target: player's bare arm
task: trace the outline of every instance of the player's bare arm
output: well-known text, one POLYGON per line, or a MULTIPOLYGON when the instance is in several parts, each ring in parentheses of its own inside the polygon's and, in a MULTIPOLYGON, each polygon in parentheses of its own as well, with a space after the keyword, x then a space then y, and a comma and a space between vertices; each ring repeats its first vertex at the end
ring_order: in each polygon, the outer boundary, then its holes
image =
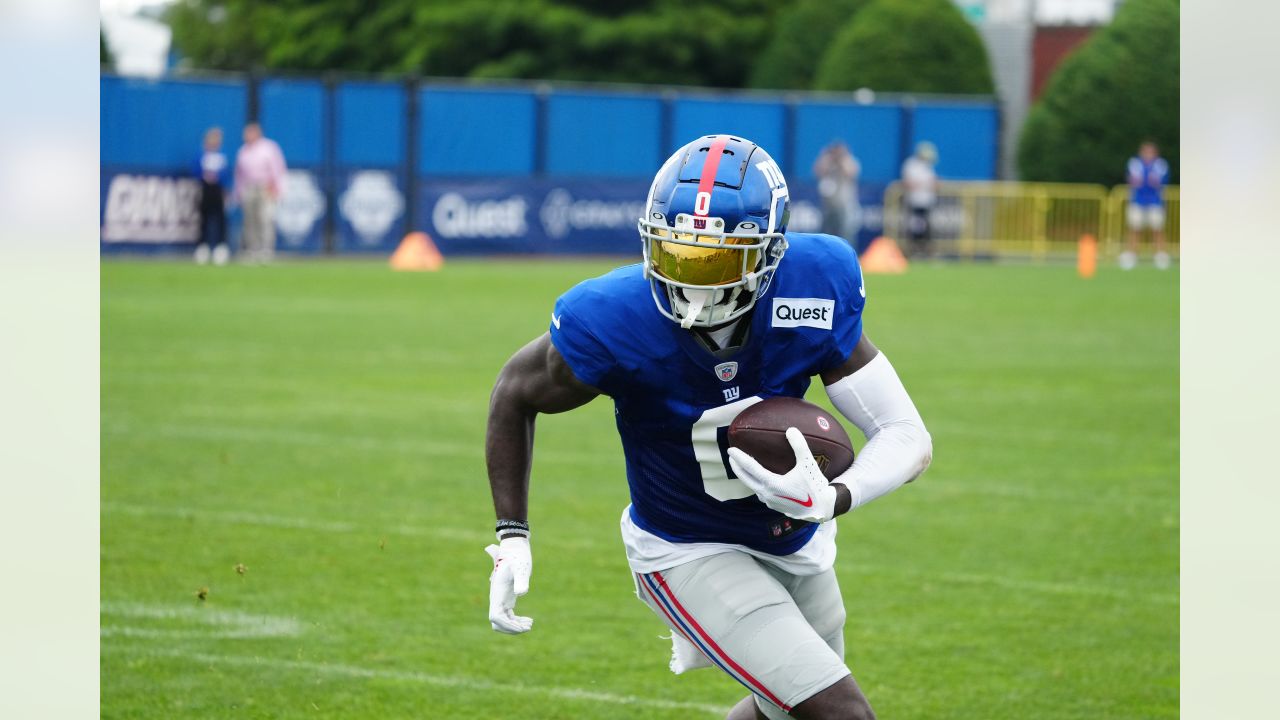
POLYGON ((864 333, 844 363, 837 366, 821 372, 819 376, 825 386, 829 386, 853 374, 867 365, 881 352, 864 333))
POLYGON ((490 621, 494 630, 512 635, 531 630, 532 618, 514 615, 515 599, 528 591, 532 565, 527 517, 528 491, 536 416, 540 413, 560 413, 585 405, 601 393, 577 380, 552 343, 549 334, 545 333, 514 353, 500 372, 491 395, 486 440, 486 461, 497 521, 496 530, 500 544, 485 548, 494 560, 490 591, 490 621))
POLYGON ((528 480, 532 459, 533 440, 536 415, 560 413, 580 407, 599 395, 598 391, 578 381, 551 342, 549 333, 545 333, 523 347, 510 358, 499 373, 490 399, 485 452, 488 473, 497 519, 527 521, 528 480))

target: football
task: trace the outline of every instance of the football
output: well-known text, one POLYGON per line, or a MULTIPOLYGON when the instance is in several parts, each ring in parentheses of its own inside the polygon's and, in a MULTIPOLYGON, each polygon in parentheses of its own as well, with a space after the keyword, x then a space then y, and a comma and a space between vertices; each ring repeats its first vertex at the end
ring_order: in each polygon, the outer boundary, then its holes
POLYGON ((851 440, 842 425, 823 408, 798 398, 784 397, 773 397, 752 405, 737 416, 728 428, 727 435, 728 444, 750 455, 771 472, 786 473, 795 467, 795 455, 785 435, 788 427, 795 427, 804 433, 808 446, 827 479, 834 479, 850 467, 855 459, 851 440))

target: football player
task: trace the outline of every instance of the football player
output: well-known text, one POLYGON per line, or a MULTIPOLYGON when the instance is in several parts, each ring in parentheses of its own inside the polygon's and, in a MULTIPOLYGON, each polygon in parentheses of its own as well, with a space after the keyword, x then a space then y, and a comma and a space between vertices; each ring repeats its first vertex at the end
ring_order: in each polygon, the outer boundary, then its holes
POLYGON ((925 470, 931 459, 931 438, 892 365, 861 330, 865 293, 857 257, 847 242, 829 235, 786 233, 790 198, 782 172, 764 149, 744 139, 718 134, 693 141, 672 155, 656 174, 638 225, 644 261, 583 282, 557 299, 547 332, 517 351, 500 372, 491 397, 485 455, 497 519, 498 544, 486 548, 493 558, 489 610, 492 629, 506 633, 527 632, 533 619, 515 614, 515 598, 528 592, 532 563, 527 504, 535 416, 572 410, 603 394, 613 398, 632 502, 621 514, 621 530, 638 597, 673 631, 673 671, 714 664, 752 692, 730 711, 729 718, 872 718, 872 710, 844 662, 843 628, 845 611, 834 571, 836 518, 909 482, 925 470), (797 429, 787 431, 798 462, 787 474, 774 474, 725 441, 727 427, 741 410, 772 396, 802 397, 814 376, 821 378, 832 402, 869 440, 849 470, 828 483, 797 429))

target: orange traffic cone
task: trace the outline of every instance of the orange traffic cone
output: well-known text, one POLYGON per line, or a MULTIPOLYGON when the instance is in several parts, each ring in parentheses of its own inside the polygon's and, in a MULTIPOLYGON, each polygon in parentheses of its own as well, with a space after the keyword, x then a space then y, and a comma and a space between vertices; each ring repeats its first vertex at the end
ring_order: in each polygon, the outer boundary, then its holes
POLYGON ((391 256, 389 262, 391 269, 399 271, 437 271, 444 265, 444 258, 438 249, 426 233, 422 232, 413 232, 406 235, 398 247, 391 256))
POLYGON ((879 236, 872 241, 858 260, 864 273, 899 274, 906 272, 908 268, 908 262, 896 243, 893 239, 885 236, 879 236))
POLYGON ((1089 278, 1093 277, 1096 271, 1097 263, 1097 240, 1090 234, 1085 234, 1080 237, 1078 248, 1078 261, 1077 265, 1078 273, 1082 278, 1089 278))

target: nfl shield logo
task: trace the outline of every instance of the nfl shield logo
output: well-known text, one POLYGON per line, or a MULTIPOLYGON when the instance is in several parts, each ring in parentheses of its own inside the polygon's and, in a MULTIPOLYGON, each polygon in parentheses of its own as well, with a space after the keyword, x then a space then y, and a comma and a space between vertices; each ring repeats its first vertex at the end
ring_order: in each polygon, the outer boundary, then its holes
POLYGON ((738 366, 738 362, 726 362, 716 366, 715 371, 718 377, 724 382, 730 382, 736 377, 738 366))

